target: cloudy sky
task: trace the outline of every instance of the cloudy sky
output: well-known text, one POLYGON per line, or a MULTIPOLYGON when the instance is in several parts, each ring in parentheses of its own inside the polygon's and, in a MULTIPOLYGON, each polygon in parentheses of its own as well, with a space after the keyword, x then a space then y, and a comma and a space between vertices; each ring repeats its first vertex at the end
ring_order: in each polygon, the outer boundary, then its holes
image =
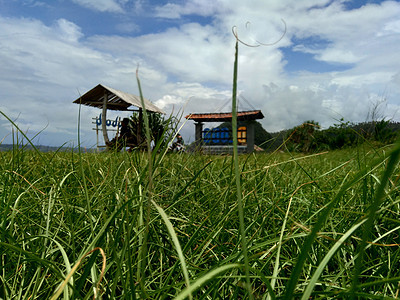
MULTIPOLYGON (((232 34, 232 26, 236 27, 241 40, 256 47, 239 46, 239 110, 261 109, 265 117, 261 122, 266 131, 273 132, 290 128, 310 119, 318 121, 325 129, 342 118, 346 121, 361 122, 366 120, 372 107, 379 103, 379 116, 400 122, 400 1, 320 0, 69 0, 0 0, 0 110, 13 120, 30 137, 37 135, 33 140, 35 144, 59 146, 65 143, 77 145, 78 105, 71 102, 99 83, 130 93, 138 94, 135 73, 138 65, 144 95, 169 114, 182 115, 198 112, 230 112, 235 37, 232 34), (273 46, 262 46, 280 39, 286 25, 287 29, 283 39, 273 46)), ((99 114, 100 110, 81 107, 81 139, 84 146, 95 146, 96 138, 91 119, 99 114)), ((10 123, 0 115, 0 140, 4 143, 13 142, 10 123)), ((187 143, 194 140, 194 121, 188 121, 181 130, 187 143)))

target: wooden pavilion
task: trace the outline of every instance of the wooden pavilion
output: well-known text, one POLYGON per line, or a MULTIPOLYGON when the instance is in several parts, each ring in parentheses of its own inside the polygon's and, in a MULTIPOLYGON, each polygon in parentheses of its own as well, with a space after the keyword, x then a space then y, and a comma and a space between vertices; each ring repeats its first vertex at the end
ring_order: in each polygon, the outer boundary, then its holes
MULTIPOLYGON (((139 96, 123 92, 101 84, 98 85, 84 94, 72 103, 81 104, 102 109, 102 131, 105 144, 107 145, 109 141, 106 124, 107 116, 107 110, 126 111, 139 111, 139 125, 142 124, 142 113, 144 108, 149 112, 165 114, 166 113, 147 99, 144 99, 144 107, 142 106, 142 102, 139 96), (133 110, 132 106, 137 108, 133 110)), ((140 145, 141 143, 140 139, 142 130, 141 126, 136 127, 138 140, 136 144, 140 145)))
MULTIPOLYGON (((232 113, 195 113, 185 116, 186 119, 195 121, 195 138, 196 144, 203 152, 214 153, 232 153, 232 146, 229 146, 229 139, 227 136, 223 136, 217 132, 213 132, 208 129, 203 130, 203 126, 205 122, 232 122, 232 113), (211 137, 211 144, 209 142, 211 137)), ((245 111, 237 112, 237 121, 245 125, 240 127, 238 129, 239 152, 250 153, 254 151, 254 123, 252 121, 265 118, 260 109, 259 110, 245 111)), ((225 130, 221 133, 227 133, 225 130)))

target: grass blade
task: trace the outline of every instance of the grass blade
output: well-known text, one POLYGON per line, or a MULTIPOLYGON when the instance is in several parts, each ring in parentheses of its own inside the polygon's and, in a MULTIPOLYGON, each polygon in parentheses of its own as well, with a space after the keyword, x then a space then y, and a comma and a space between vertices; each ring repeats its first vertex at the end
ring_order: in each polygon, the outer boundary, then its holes
POLYGON ((329 215, 335 206, 342 198, 346 191, 352 187, 355 183, 361 180, 365 176, 370 173, 373 168, 377 166, 382 164, 382 159, 378 159, 369 166, 366 167, 357 173, 350 181, 343 185, 339 191, 333 199, 327 204, 325 208, 321 213, 310 233, 306 239, 301 249, 301 251, 296 264, 292 272, 288 282, 286 288, 284 299, 292 299, 294 291, 296 287, 305 262, 308 256, 308 252, 309 252, 316 237, 318 232, 325 223, 329 215))
POLYGON ((364 229, 362 242, 359 246, 358 255, 355 266, 352 284, 351 293, 351 298, 355 298, 355 293, 357 290, 358 280, 361 270, 361 266, 363 262, 363 258, 366 246, 371 232, 374 225, 376 214, 383 199, 386 194, 385 190, 391 176, 398 164, 400 156, 400 141, 390 154, 389 159, 386 165, 386 169, 383 175, 375 195, 372 203, 369 209, 367 217, 367 221, 364 229))
POLYGON ((208 281, 219 275, 221 273, 225 272, 230 269, 239 268, 242 266, 239 264, 228 264, 217 268, 209 272, 192 283, 190 287, 188 287, 181 292, 175 299, 176 300, 182 300, 189 296, 208 281))
MULTIPOLYGON (((168 230, 170 237, 171 237, 181 263, 182 271, 185 279, 186 285, 189 290, 190 291, 190 282, 189 275, 187 270, 185 258, 177 236, 173 227, 173 226, 164 210, 153 201, 152 202, 152 203, 155 207, 161 216, 168 230)), ((189 291, 189 298, 192 299, 191 291, 190 293, 189 291)))
POLYGON ((354 231, 358 229, 361 225, 365 223, 366 219, 365 219, 350 228, 330 249, 315 271, 314 274, 307 285, 306 289, 301 299, 301 300, 305 300, 310 299, 311 294, 318 280, 324 269, 332 257, 341 246, 344 242, 346 240, 354 233, 354 231))
POLYGON ((253 299, 252 292, 250 277, 250 272, 248 254, 247 243, 244 220, 244 213, 242 195, 240 177, 240 173, 238 152, 237 129, 237 109, 236 111, 237 103, 237 87, 238 65, 238 40, 236 37, 235 52, 235 56, 233 78, 232 105, 232 128, 233 150, 233 156, 235 173, 236 193, 238 205, 239 223, 241 239, 241 243, 242 251, 244 259, 245 275, 246 279, 246 285, 250 299, 253 299))

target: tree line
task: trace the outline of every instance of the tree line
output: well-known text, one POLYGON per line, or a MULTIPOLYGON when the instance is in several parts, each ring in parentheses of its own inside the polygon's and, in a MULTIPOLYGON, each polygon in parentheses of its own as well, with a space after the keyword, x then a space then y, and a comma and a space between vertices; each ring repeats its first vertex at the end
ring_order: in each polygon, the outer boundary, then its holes
POLYGON ((271 139, 264 142, 263 148, 267 150, 275 150, 279 148, 283 150, 302 152, 313 152, 338 149, 356 146, 367 141, 383 144, 388 144, 393 143, 400 133, 400 123, 383 119, 381 120, 358 123, 344 122, 342 118, 339 123, 333 125, 327 129, 322 129, 318 122, 311 120, 306 121, 301 124, 290 129, 271 134, 271 139))

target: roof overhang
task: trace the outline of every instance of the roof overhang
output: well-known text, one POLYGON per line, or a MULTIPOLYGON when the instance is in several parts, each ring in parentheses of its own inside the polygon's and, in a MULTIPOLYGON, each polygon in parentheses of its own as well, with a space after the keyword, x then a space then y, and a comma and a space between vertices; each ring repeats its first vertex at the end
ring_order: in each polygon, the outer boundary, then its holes
MULTIPOLYGON (((232 120, 232 113, 193 113, 195 114, 190 114, 185 117, 185 118, 189 120, 193 120, 197 122, 231 122, 232 120)), ((262 114, 261 110, 255 110, 253 111, 247 111, 237 112, 237 120, 240 121, 246 121, 259 119, 263 119, 264 115, 262 114)))
POLYGON ((131 106, 134 106, 138 108, 145 108, 147 111, 165 114, 165 112, 156 106, 151 102, 147 99, 143 99, 144 101, 144 107, 142 106, 142 102, 139 96, 127 93, 99 84, 74 101, 73 103, 85 105, 98 108, 103 108, 104 100, 104 96, 107 95, 107 109, 111 110, 124 111, 128 111, 131 106))

